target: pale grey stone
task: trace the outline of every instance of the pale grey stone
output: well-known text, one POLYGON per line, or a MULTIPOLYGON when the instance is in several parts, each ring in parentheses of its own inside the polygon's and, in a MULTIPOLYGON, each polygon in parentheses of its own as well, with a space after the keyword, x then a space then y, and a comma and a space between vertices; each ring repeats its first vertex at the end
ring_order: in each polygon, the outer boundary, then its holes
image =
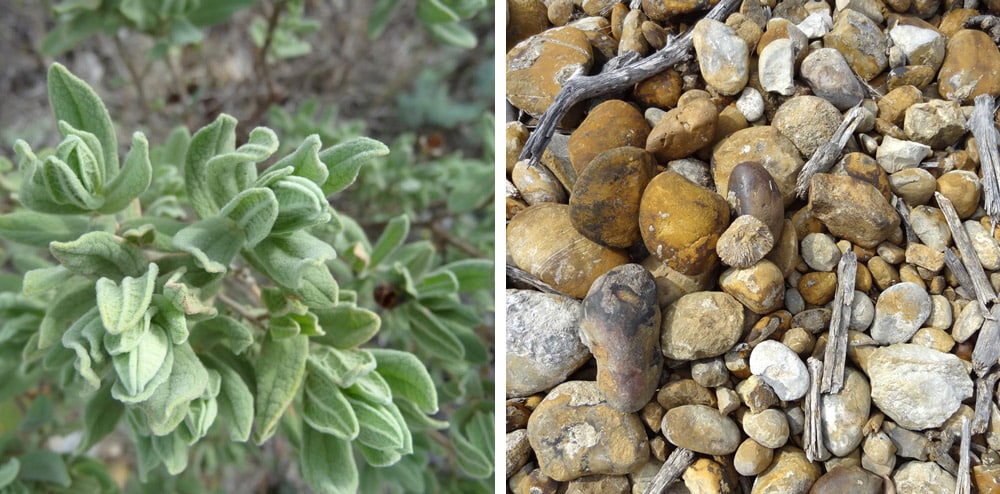
POLYGON ((887 173, 894 173, 906 168, 912 168, 918 166, 922 160, 930 154, 931 149, 928 145, 913 141, 897 139, 887 135, 884 138, 876 153, 876 161, 885 169, 887 173))
POLYGON ((692 39, 696 54, 697 60, 703 79, 722 94, 729 95, 734 95, 740 92, 746 85, 749 75, 749 50, 745 41, 737 35, 732 28, 721 22, 710 19, 702 19, 694 26, 692 39))
POLYGON ((939 494, 952 494, 956 492, 956 478, 934 462, 925 462, 911 461, 899 467, 893 476, 893 479, 897 492, 904 493, 939 494))
POLYGON ((939 209, 931 206, 924 205, 913 208, 910 213, 910 224, 915 233, 923 244, 936 250, 942 252, 951 244, 951 234, 944 217, 939 209))
POLYGON ((828 12, 815 12, 810 14, 801 22, 797 25, 798 29, 810 39, 819 39, 833 28, 833 19, 828 12))
POLYGON ((946 330, 951 327, 953 320, 953 313, 951 304, 945 296, 941 295, 931 295, 931 311, 928 320, 925 322, 928 327, 946 330))
POLYGON ((875 316, 875 304, 868 295, 855 289, 852 305, 851 318, 849 324, 849 329, 864 332, 871 326, 875 316))
POLYGON ((859 446, 864 437, 863 430, 869 416, 871 401, 870 395, 871 389, 867 379, 863 373, 852 368, 845 368, 844 388, 839 393, 821 395, 822 423, 825 445, 832 454, 838 456, 846 456, 859 446))
POLYGON ((854 75, 849 65, 840 52, 833 48, 822 48, 810 52, 803 61, 800 68, 801 75, 816 95, 825 99, 831 103, 839 110, 844 111, 854 106, 864 98, 864 91, 860 83, 854 75))
POLYGON ((742 92, 736 103, 736 108, 741 112, 748 122, 754 122, 760 119, 764 114, 764 103, 763 98, 757 90, 751 87, 745 87, 742 92))
POLYGON ((790 432, 788 421, 786 415, 778 409, 770 408, 758 413, 748 413, 744 414, 742 423, 744 431, 748 436, 756 441, 763 446, 773 449, 781 447, 787 442, 790 432))
POLYGON ((803 238, 800 244, 800 254, 808 266, 816 271, 834 271, 837 267, 842 255, 836 244, 834 239, 831 235, 823 233, 810 233, 803 238))
POLYGON ((886 289, 879 296, 875 306, 875 317, 870 330, 871 337, 877 341, 884 344, 902 343, 909 340, 913 335, 929 317, 931 301, 929 296, 925 290, 915 283, 911 282, 901 282, 886 289))
POLYGON ((958 343, 963 343, 973 336, 984 324, 985 318, 980 309, 978 303, 970 302, 963 307, 955 321, 952 331, 952 338, 958 343))
POLYGON ((1000 269, 1000 247, 993 236, 977 221, 971 220, 966 220, 963 225, 970 238, 973 247, 984 269, 990 271, 994 271, 1000 269))
POLYGON ((879 348, 873 351, 868 363, 868 371, 872 389, 872 400, 883 412, 900 426, 913 430, 921 430, 940 426, 957 410, 962 401, 972 396, 973 384, 962 361, 956 356, 918 345, 901 343, 879 348))
POLYGON ((907 24, 897 23, 888 33, 895 46, 899 48, 905 56, 909 65, 929 65, 937 72, 944 58, 946 49, 946 39, 935 30, 907 24))
POLYGON ((958 102, 934 99, 924 103, 916 103, 907 108, 904 117, 903 129, 909 139, 925 144, 934 149, 942 149, 953 144, 968 131, 966 119, 958 102))
POLYGON ((791 39, 781 38, 770 42, 761 52, 758 59, 758 72, 761 85, 766 91, 773 92, 786 96, 794 95, 794 69, 796 54, 791 39))
POLYGON ((752 351, 749 362, 751 373, 758 376, 774 390, 776 396, 782 400, 787 401, 796 400, 804 396, 808 389, 810 380, 807 368, 797 354, 784 344, 773 340, 767 340, 757 345, 752 351))
POLYGON ((508 396, 524 396, 546 390, 562 382, 573 372, 591 358, 590 353, 579 337, 580 302, 571 298, 529 290, 507 290, 506 303, 507 307, 506 356, 507 369, 506 392, 508 396))

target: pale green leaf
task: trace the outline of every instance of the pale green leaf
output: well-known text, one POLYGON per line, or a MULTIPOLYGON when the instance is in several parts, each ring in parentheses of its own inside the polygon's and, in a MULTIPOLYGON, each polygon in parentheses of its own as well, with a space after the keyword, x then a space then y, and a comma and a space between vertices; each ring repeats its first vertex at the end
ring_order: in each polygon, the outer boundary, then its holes
POLYGON ((172 346, 174 358, 173 364, 168 378, 141 406, 146 414, 150 430, 156 435, 165 435, 174 430, 187 414, 189 403, 193 400, 201 396, 209 385, 209 376, 207 371, 188 344, 172 346))
POLYGON ((18 476, 19 480, 55 484, 62 487, 68 487, 72 484, 63 458, 58 454, 45 450, 32 450, 20 455, 20 470, 18 476))
POLYGON ((396 449, 380 449, 371 447, 357 442, 356 446, 361 453, 367 463, 373 467, 383 468, 396 464, 402 458, 402 454, 396 449))
POLYGON ((359 378, 376 369, 376 363, 374 358, 368 350, 357 349, 349 350, 341 350, 331 347, 319 347, 308 358, 311 365, 311 372, 322 372, 326 378, 343 388, 351 387, 359 378))
POLYGON ((312 489, 318 493, 329 494, 353 494, 357 492, 359 485, 357 469, 351 449, 351 442, 329 434, 325 434, 308 427, 304 427, 299 462, 303 477, 312 489))
POLYGON ((435 419, 428 415, 418 408, 416 404, 408 400, 399 400, 394 402, 404 418, 409 429, 414 431, 428 429, 443 429, 449 426, 448 422, 435 419))
POLYGON ((308 179, 318 185, 324 184, 329 176, 329 172, 325 164, 320 161, 318 154, 321 148, 322 144, 318 135, 312 134, 305 139, 294 152, 283 158, 270 167, 268 171, 275 170, 279 170, 287 167, 292 168, 294 175, 308 179))
POLYGON ((321 432, 334 435, 346 440, 352 440, 356 438, 359 432, 358 422, 353 410, 340 388, 321 373, 309 372, 305 383, 303 405, 303 418, 309 426, 321 432))
POLYGON ((373 6, 370 14, 368 18, 368 35, 370 39, 378 38, 383 32, 400 4, 400 0, 377 0, 373 6))
POLYGON ((253 249, 245 252, 245 256, 252 264, 270 277, 273 281, 286 288, 296 289, 300 286, 304 272, 314 266, 321 266, 324 261, 336 258, 336 251, 327 243, 304 231, 297 231, 288 236, 270 237, 261 242, 253 249))
POLYGON ((32 296, 44 294, 54 289, 61 289, 65 288, 65 283, 71 279, 74 274, 61 265, 48 268, 40 268, 29 271, 24 274, 24 278, 22 286, 22 293, 27 296, 32 296))
POLYGON ((84 186, 88 191, 95 192, 101 190, 105 181, 105 170, 103 164, 98 161, 103 159, 102 145, 96 136, 88 132, 77 129, 64 121, 58 121, 58 127, 64 138, 56 148, 54 155, 69 165, 84 186))
POLYGON ((235 134, 236 120, 231 116, 221 113, 214 122, 197 131, 192 137, 189 143, 185 159, 184 169, 185 182, 191 203, 197 214, 202 218, 207 218, 218 212, 221 205, 216 204, 210 189, 207 164, 209 160, 221 154, 231 152, 235 146, 235 134))
POLYGON ((50 104, 55 114, 56 120, 63 120, 75 128, 89 132, 100 140, 104 156, 102 160, 106 168, 103 176, 109 176, 118 171, 117 138, 109 113, 98 95, 86 82, 72 74, 64 66, 57 62, 49 67, 47 84, 50 104))
POLYGON ((418 241, 404 245, 394 252, 389 260, 394 264, 398 263, 407 269, 411 277, 420 277, 435 263, 436 257, 436 250, 435 245, 427 241, 418 241))
POLYGON ((164 372, 160 370, 170 363, 169 355, 172 346, 165 332, 157 326, 152 326, 141 338, 136 347, 130 352, 113 356, 112 360, 119 379, 111 392, 120 400, 125 399, 129 402, 137 402, 151 395, 159 385, 163 383, 171 371, 170 367, 164 372))
POLYGON ((253 423, 254 413, 254 397, 246 383, 240 375, 221 360, 211 356, 205 356, 205 362, 221 375, 220 390, 217 400, 219 413, 223 420, 231 439, 237 441, 244 442, 249 439, 253 423))
POLYGON ((411 328, 416 341, 423 348, 437 357, 447 361, 461 361, 465 355, 464 347, 458 337, 439 319, 423 306, 416 304, 408 304, 407 314, 411 323, 411 328))
POLYGON ((329 206, 322 190, 313 182, 309 179, 292 175, 278 180, 269 186, 273 190, 279 205, 279 213, 274 225, 274 230, 276 234, 286 233, 324 223, 330 220, 329 206))
POLYGON ((325 195, 329 196, 343 190, 354 182, 361 167, 376 157, 389 155, 389 148, 380 142, 366 137, 357 137, 345 141, 319 152, 319 158, 329 168, 329 177, 323 185, 322 189, 325 195))
POLYGON ((356 441, 371 448, 384 450, 404 448, 405 440, 404 434, 405 426, 401 427, 389 409, 392 405, 379 405, 347 395, 348 400, 358 419, 359 427, 359 433, 356 441))
POLYGON ((464 473, 475 478, 488 478, 493 472, 493 458, 494 454, 493 437, 493 414, 483 409, 466 408, 456 413, 453 419, 450 436, 458 454, 456 456, 459 466, 464 473))
POLYGON ((400 215, 390 220, 373 247, 369 256, 369 262, 368 269, 372 270, 395 251, 404 243, 409 232, 409 217, 406 215, 400 215))
POLYGON ((106 329, 111 335, 117 335, 135 326, 141 321, 151 302, 158 272, 158 264, 149 262, 147 273, 137 278, 127 276, 122 279, 120 285, 107 278, 100 278, 96 284, 97 305, 106 329))
POLYGON ((163 462, 166 467, 168 472, 172 475, 178 475, 186 469, 188 461, 188 446, 176 432, 162 436, 152 436, 152 443, 153 449, 163 462))
POLYGON ((440 0, 418 0, 416 13, 421 22, 426 23, 432 23, 453 22, 461 20, 459 15, 451 9, 440 0))
POLYGON ((449 296, 455 296, 459 288, 459 284, 456 276, 450 271, 441 269, 427 274, 422 277, 417 284, 416 288, 419 298, 425 298, 449 296))
POLYGON ((376 372, 383 377, 390 388, 394 399, 403 399, 411 401, 425 413, 432 414, 438 412, 438 405, 436 389, 429 373, 421 361, 411 353, 385 348, 373 348, 368 351, 373 355, 377 363, 376 372))
POLYGON ((249 141, 233 151, 220 154, 213 157, 206 163, 208 186, 213 200, 216 205, 222 205, 227 203, 240 192, 252 186, 257 178, 256 163, 266 159, 277 150, 279 143, 276 135, 272 130, 265 127, 259 127, 252 130, 249 137, 249 141))
POLYGON ((41 173, 44 183, 50 195, 56 203, 69 205, 85 210, 95 210, 103 204, 103 199, 86 188, 74 171, 67 163, 55 156, 49 156, 42 163, 41 173))
POLYGON ((478 42, 475 34, 468 28, 458 22, 452 22, 448 23, 438 23, 424 24, 434 39, 442 43, 462 48, 469 49, 475 48, 478 42))
POLYGON ((89 310, 94 308, 95 293, 94 284, 88 280, 67 283, 48 307, 39 326, 39 339, 38 344, 40 349, 46 349, 61 341, 62 336, 69 327, 89 310))
POLYGON ((328 309, 315 309, 314 313, 319 317, 319 324, 323 327, 326 334, 322 336, 314 337, 314 341, 341 349, 349 349, 357 347, 372 338, 379 331, 381 320, 377 314, 367 309, 356 307, 346 304, 342 304, 328 309))
POLYGON ((103 336, 103 342, 105 349, 110 355, 114 356, 133 351, 139 345, 151 326, 151 322, 152 312, 146 312, 140 322, 124 331, 117 334, 112 334, 106 331, 103 336))
POLYGON ((326 265, 314 265, 303 269, 299 287, 294 289, 286 289, 307 306, 313 309, 325 309, 335 307, 339 300, 339 286, 336 280, 332 275, 326 265))
POLYGON ((102 356, 100 337, 94 338, 90 335, 103 333, 103 328, 97 308, 93 307, 70 326, 68 330, 63 334, 61 339, 63 346, 75 352, 77 358, 74 362, 74 366, 86 383, 96 390, 100 387, 101 379, 94 368, 95 363, 100 365, 101 361, 95 362, 95 356, 102 356))
POLYGON ((253 344, 253 334, 250 328, 238 320, 225 316, 218 316, 213 318, 198 322, 193 328, 191 338, 192 343, 202 349, 209 349, 220 343, 235 354, 241 354, 253 344))
POLYGON ((367 402, 380 405, 388 405, 392 404, 393 398, 393 393, 386 380, 378 372, 369 372, 359 377, 350 387, 344 390, 347 395, 363 398, 367 402))
POLYGON ((145 272, 148 264, 140 249, 109 233, 101 231, 96 231, 84 234, 76 240, 69 242, 52 242, 49 247, 52 254, 62 265, 75 274, 87 276, 102 276, 112 278, 121 278, 125 276, 140 276, 145 272))
POLYGON ((36 247, 48 247, 49 243, 55 241, 64 242, 74 240, 87 231, 88 222, 85 218, 77 216, 58 216, 30 211, 18 211, 0 216, 0 236, 6 240, 36 247))
POLYGON ((11 484, 16 478, 20 469, 20 464, 17 458, 13 457, 0 466, 0 489, 1 489, 11 484))
POLYGON ((152 167, 149 155, 149 146, 146 137, 140 132, 134 132, 132 139, 132 147, 126 156, 122 168, 105 188, 104 192, 105 202, 99 209, 100 213, 109 214, 117 213, 123 209, 133 200, 146 191, 152 180, 152 167))
POLYGON ((273 435, 279 421, 294 397, 304 378, 306 363, 309 353, 308 336, 299 335, 286 338, 278 339, 267 336, 263 341, 259 358, 255 366, 256 382, 256 396, 254 428, 254 442, 259 446, 273 435))
POLYGON ((200 220, 184 228, 175 234, 173 238, 173 244, 176 248, 193 255, 199 267, 210 273, 226 273, 228 265, 239 251, 245 240, 242 230, 238 227, 234 221, 226 217, 216 216, 200 220))
POLYGON ((84 433, 80 443, 76 449, 77 453, 82 453, 88 450, 115 429, 124 412, 124 407, 121 402, 114 399, 110 392, 111 382, 109 381, 91 396, 84 409, 83 415, 84 433))
POLYGON ((269 235, 279 215, 279 204, 272 189, 255 187, 243 191, 234 196, 221 211, 220 215, 231 219, 246 237, 246 247, 252 248, 269 235))
POLYGON ((494 264, 491 260, 468 258, 445 265, 440 269, 446 269, 454 274, 459 284, 459 290, 466 293, 478 290, 494 290, 494 264))

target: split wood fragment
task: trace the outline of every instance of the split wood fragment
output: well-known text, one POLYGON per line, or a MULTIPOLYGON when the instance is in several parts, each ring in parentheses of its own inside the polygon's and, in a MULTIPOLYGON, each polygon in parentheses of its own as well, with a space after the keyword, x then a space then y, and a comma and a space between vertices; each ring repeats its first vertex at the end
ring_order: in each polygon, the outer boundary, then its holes
POLYGON ((527 272, 507 263, 506 268, 506 277, 517 283, 528 286, 543 292, 553 294, 569 297, 569 296, 527 272))
POLYGON ((803 448, 809 461, 813 462, 817 460, 822 461, 830 456, 823 443, 821 399, 820 386, 824 363, 815 358, 811 357, 806 361, 810 376, 810 386, 805 398, 804 408, 805 416, 805 424, 803 436, 803 448))
POLYGON ((980 305, 980 309, 983 316, 989 319, 996 317, 988 311, 989 304, 997 302, 997 297, 990 284, 980 260, 962 223, 951 201, 939 192, 935 192, 934 196, 941 211, 944 215, 948 226, 951 232, 953 240, 960 253, 964 266, 970 277, 975 295, 980 305))
POLYGON ((821 387, 821 392, 825 394, 835 394, 840 392, 843 387, 848 338, 848 328, 851 318, 857 270, 857 258, 853 251, 849 251, 842 256, 838 266, 837 285, 829 330, 829 335, 824 357, 821 387))
POLYGON ((796 181, 796 195, 801 199, 806 199, 811 179, 817 173, 822 173, 828 171, 840 157, 844 148, 863 118, 862 109, 860 103, 847 112, 843 120, 831 138, 827 141, 820 145, 803 167, 796 181))
POLYGON ((971 494, 970 458, 971 432, 971 424, 967 417, 962 419, 962 433, 960 447, 960 459, 957 472, 955 494, 971 494))
POLYGON ((1000 149, 998 149, 998 133, 994 123, 995 104, 993 98, 987 94, 981 94, 974 99, 974 109, 969 120, 968 125, 976 141, 976 145, 980 158, 980 162, 983 176, 982 181, 985 211, 989 216, 993 232, 1000 222, 1000 184, 998 180, 1000 176, 1000 149))
POLYGON ((972 425, 972 430, 973 434, 981 434, 985 432, 988 427, 993 400, 994 392, 998 378, 1000 378, 1000 373, 994 372, 981 377, 976 380, 976 396, 974 418, 972 425))
POLYGON ((665 491, 668 486, 678 479, 681 475, 694 461, 694 455, 693 451, 683 448, 677 448, 670 454, 657 473, 647 486, 643 494, 660 494, 665 491))
POLYGON ((1000 358, 1000 304, 994 304, 990 314, 980 330, 972 355, 973 368, 977 375, 982 377, 997 363, 1000 358))

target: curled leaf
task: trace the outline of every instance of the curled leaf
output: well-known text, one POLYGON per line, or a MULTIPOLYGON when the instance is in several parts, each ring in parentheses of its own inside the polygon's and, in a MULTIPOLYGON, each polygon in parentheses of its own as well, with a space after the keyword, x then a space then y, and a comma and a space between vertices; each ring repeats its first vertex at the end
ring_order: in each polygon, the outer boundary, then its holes
POLYGON ((62 265, 75 274, 87 276, 101 276, 115 279, 127 276, 139 276, 146 271, 147 263, 140 249, 109 233, 101 231, 88 232, 72 242, 52 242, 49 247, 52 254, 62 265))
POLYGON ((375 158, 389 154, 389 148, 380 142, 366 137, 357 137, 337 144, 320 152, 318 157, 329 168, 329 177, 321 187, 326 197, 334 194, 351 185, 355 181, 361 167, 375 158))
POLYGON ((300 335, 277 339, 268 334, 263 343, 260 355, 255 368, 257 389, 254 440, 255 444, 262 444, 274 434, 279 420, 289 406, 304 378, 306 363, 309 353, 308 336, 300 335))
POLYGON ((118 380, 112 390, 113 395, 118 399, 124 402, 133 403, 145 400, 165 381, 171 371, 172 346, 165 332, 160 328, 154 325, 143 335, 134 349, 129 352, 113 356, 114 367, 118 376, 118 380))
POLYGON ((254 187, 243 191, 235 195, 220 211, 220 215, 231 219, 242 232, 246 239, 246 246, 251 249, 270 234, 276 220, 279 216, 279 203, 273 191, 267 188, 254 187))
POLYGON ((73 127, 93 134, 100 141, 103 154, 103 163, 106 168, 104 176, 110 176, 118 170, 117 139, 111 118, 104 104, 98 95, 86 82, 74 75, 64 66, 58 63, 53 63, 48 72, 47 86, 50 104, 55 114, 56 119, 64 121, 73 127))
POLYGON ((174 358, 173 363, 169 376, 141 406, 146 415, 149 428, 154 435, 165 435, 174 430, 184 419, 188 411, 188 406, 191 401, 201 396, 210 383, 208 372, 188 344, 172 346, 174 358))
POLYGON ((143 276, 136 278, 127 276, 123 278, 120 285, 107 278, 100 278, 96 284, 97 304, 106 330, 113 335, 117 335, 135 326, 140 322, 150 305, 158 273, 158 267, 156 263, 150 263, 147 271, 143 276))
POLYGON ((132 139, 132 146, 124 161, 122 168, 104 189, 104 204, 99 208, 99 212, 106 214, 117 213, 126 207, 130 202, 138 197, 148 189, 152 179, 152 167, 149 155, 149 146, 146 137, 140 132, 135 132, 132 139))
POLYGON ((173 244, 176 248, 193 255, 198 266, 210 273, 225 273, 229 264, 241 248, 245 240, 242 230, 229 218, 222 216, 216 216, 198 221, 184 228, 175 234, 173 238, 173 244))

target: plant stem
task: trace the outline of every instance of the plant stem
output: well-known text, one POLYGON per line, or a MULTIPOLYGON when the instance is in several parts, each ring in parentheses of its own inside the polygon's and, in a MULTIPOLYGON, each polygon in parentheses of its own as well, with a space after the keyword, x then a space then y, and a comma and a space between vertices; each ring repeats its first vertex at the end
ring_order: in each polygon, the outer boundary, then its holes
POLYGON ((129 75, 136 90, 140 105, 144 111, 148 112, 150 108, 146 99, 143 82, 144 75, 136 68, 125 49, 119 36, 113 34, 112 38, 117 54, 122 61, 129 75))

